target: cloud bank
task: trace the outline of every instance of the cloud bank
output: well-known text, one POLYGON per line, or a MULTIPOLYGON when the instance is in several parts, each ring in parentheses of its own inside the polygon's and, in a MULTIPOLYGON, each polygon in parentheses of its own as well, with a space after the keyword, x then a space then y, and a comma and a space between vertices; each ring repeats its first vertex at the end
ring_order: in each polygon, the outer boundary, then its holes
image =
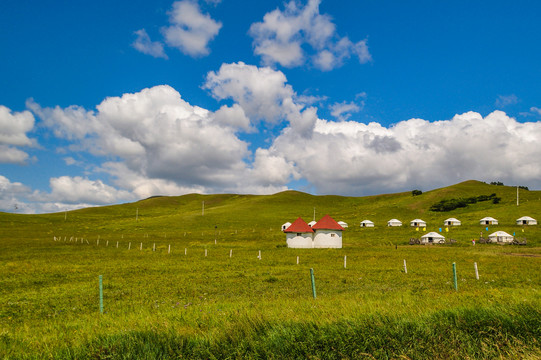
POLYGON ((471 179, 527 185, 539 189, 541 182, 541 149, 537 144, 541 136, 541 122, 519 122, 502 111, 495 111, 484 117, 476 112, 459 113, 450 119, 433 122, 421 119, 404 120, 388 127, 374 122, 366 124, 348 120, 348 114, 363 109, 353 103, 335 103, 333 110, 339 122, 319 118, 315 107, 303 96, 298 96, 281 71, 240 63, 224 64, 217 70, 208 73, 203 86, 218 102, 227 102, 214 112, 188 103, 173 87, 161 85, 105 99, 92 110, 75 105, 67 107, 42 107, 31 99, 27 103, 28 111, 17 113, 0 106, 0 145, 12 148, 35 145, 27 135, 34 128, 34 115, 40 120, 39 125, 52 136, 64 141, 62 151, 69 166, 82 166, 79 154, 90 154, 101 162, 87 167, 85 176, 68 176, 61 174, 50 179, 50 192, 33 191, 26 185, 0 177, 0 207, 11 212, 16 205, 25 212, 58 211, 84 205, 98 205, 130 201, 155 195, 178 195, 192 192, 205 193, 244 193, 267 194, 288 189, 293 180, 306 183, 309 191, 320 194, 364 195, 409 190, 414 188, 429 189, 471 179), (252 148, 242 135, 259 131, 261 123, 280 129, 278 135, 267 139, 268 145, 252 148))

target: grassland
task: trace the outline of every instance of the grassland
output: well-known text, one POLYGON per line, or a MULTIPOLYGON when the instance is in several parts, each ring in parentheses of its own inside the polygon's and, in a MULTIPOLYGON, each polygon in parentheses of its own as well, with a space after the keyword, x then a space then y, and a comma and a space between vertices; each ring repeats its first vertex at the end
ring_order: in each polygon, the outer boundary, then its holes
POLYGON ((516 187, 493 186, 472 181, 412 196, 411 192, 360 198, 332 196, 315 196, 291 191, 269 196, 231 195, 189 195, 178 197, 157 197, 130 204, 86 209, 64 213, 36 215, 0 214, 0 357, 8 359, 36 358, 97 359, 212 358, 331 358, 490 359, 541 359, 541 230, 536 226, 524 227, 515 225, 515 219, 524 215, 541 218, 541 192, 520 190, 521 206, 516 206, 516 187), (287 249, 280 225, 299 216, 311 221, 315 207, 317 219, 326 213, 351 225, 344 233, 344 249, 287 249), (406 224, 418 217, 428 222, 427 231, 438 231, 447 217, 458 217, 463 225, 442 233, 458 240, 455 245, 409 246, 409 238, 421 235, 412 227, 386 228, 387 219, 398 218, 406 224), (477 222, 486 215, 497 218, 501 225, 489 227, 489 232, 503 230, 527 238, 527 246, 471 245, 471 240, 487 230, 477 222), (498 205, 486 201, 446 213, 428 212, 429 206, 443 199, 493 194, 503 199, 498 205), (98 276, 103 275, 104 313, 99 312, 98 276), (317 298, 312 297, 309 268, 315 271, 317 298), (376 229, 362 229, 357 225, 366 218, 376 222, 376 229), (454 290, 451 265, 455 261, 458 272, 458 291, 454 290), (478 263, 480 279, 475 278, 473 263, 478 263), (407 260, 407 274, 402 267, 407 260))

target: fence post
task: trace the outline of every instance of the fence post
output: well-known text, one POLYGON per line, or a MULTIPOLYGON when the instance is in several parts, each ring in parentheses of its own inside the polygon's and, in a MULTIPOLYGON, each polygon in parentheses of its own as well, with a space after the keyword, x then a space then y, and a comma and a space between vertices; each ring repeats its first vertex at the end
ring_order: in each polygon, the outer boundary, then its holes
POLYGON ((477 263, 475 261, 474 263, 474 267, 476 279, 479 280, 479 276, 477 263))
POLYGON ((452 265, 453 269, 453 273, 454 285, 456 291, 458 291, 457 275, 456 268, 456 264, 454 261, 452 265))
POLYGON ((406 261, 404 258, 403 263, 404 271, 407 275, 407 268, 406 261))
POLYGON ((99 301, 100 313, 103 314, 103 288, 102 275, 99 275, 99 301))
POLYGON ((313 268, 310 268, 311 281, 312 287, 313 298, 316 299, 316 292, 315 281, 313 268))

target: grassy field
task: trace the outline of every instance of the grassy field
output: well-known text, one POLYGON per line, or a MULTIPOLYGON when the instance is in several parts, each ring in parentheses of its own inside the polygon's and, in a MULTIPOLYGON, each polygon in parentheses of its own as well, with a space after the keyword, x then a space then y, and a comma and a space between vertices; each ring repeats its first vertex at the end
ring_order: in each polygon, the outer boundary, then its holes
POLYGON ((8 359, 32 358, 103 359, 208 358, 303 358, 326 359, 371 358, 438 359, 541 358, 541 230, 536 226, 524 227, 515 225, 515 219, 524 215, 541 218, 541 192, 520 190, 520 206, 516 206, 516 187, 493 186, 472 181, 414 196, 409 193, 364 197, 314 196, 296 192, 286 192, 270 196, 230 195, 189 195, 178 197, 156 197, 135 203, 42 215, 0 214, 0 357, 8 359), (279 226, 300 216, 309 222, 316 208, 316 220, 327 213, 351 226, 343 233, 344 249, 287 249, 279 226), (416 217, 428 222, 426 231, 438 231, 457 240, 455 245, 409 246, 409 239, 423 234, 410 227, 386 228, 387 220, 398 217, 406 225, 416 217), (478 221, 485 216, 497 217, 501 225, 489 227, 488 233, 501 230, 527 238, 528 246, 480 244, 473 246, 470 240, 488 232, 478 221), (445 199, 494 194, 503 199, 497 204, 482 202, 446 213, 429 212, 430 205, 445 199), (460 219, 464 225, 444 231, 443 220, 451 216, 460 219), (104 314, 100 314, 98 276, 103 275, 104 314), (358 224, 368 218, 377 224, 374 229, 360 229, 358 224), (317 298, 313 299, 309 269, 315 272, 317 298), (458 269, 458 292, 454 288, 452 264, 458 269), (479 281, 474 274, 474 262, 479 266, 479 281), (402 266, 407 261, 407 274, 402 266))

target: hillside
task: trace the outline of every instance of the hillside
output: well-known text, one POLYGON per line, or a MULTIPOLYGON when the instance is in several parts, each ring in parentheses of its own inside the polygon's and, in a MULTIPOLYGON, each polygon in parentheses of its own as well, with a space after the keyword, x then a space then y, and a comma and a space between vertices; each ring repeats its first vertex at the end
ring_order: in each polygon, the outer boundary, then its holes
MULTIPOLYGON (((372 219, 378 229, 365 240, 368 244, 383 239, 403 244, 412 236, 419 235, 409 228, 409 221, 420 217, 428 223, 428 231, 438 231, 446 218, 455 217, 462 221, 463 226, 452 230, 466 239, 478 237, 485 227, 479 226, 479 219, 489 215, 501 221, 498 228, 509 232, 522 231, 515 223, 515 219, 525 215, 537 218, 541 215, 541 191, 520 190, 520 206, 516 205, 517 187, 491 185, 476 181, 467 181, 455 185, 425 192, 417 196, 412 196, 411 192, 362 197, 328 196, 316 196, 296 191, 287 191, 271 195, 246 195, 226 194, 210 195, 190 194, 181 196, 155 197, 127 204, 89 208, 67 212, 38 215, 0 214, 1 232, 12 232, 21 229, 64 235, 91 236, 113 234, 129 237, 152 236, 157 237, 176 237, 188 235, 199 238, 223 236, 227 234, 252 232, 270 239, 281 241, 280 225, 301 216, 307 221, 312 220, 315 208, 316 220, 328 213, 337 220, 345 221, 350 225, 346 239, 362 241, 367 232, 361 232, 357 225, 364 219, 372 219), (496 205, 490 201, 480 202, 448 212, 435 212, 429 210, 432 205, 444 199, 464 198, 495 194, 502 200, 496 205), (391 233, 384 227, 390 218, 396 218, 404 222, 404 227, 391 233)), ((537 235, 536 227, 529 227, 528 232, 535 244, 537 235)))

